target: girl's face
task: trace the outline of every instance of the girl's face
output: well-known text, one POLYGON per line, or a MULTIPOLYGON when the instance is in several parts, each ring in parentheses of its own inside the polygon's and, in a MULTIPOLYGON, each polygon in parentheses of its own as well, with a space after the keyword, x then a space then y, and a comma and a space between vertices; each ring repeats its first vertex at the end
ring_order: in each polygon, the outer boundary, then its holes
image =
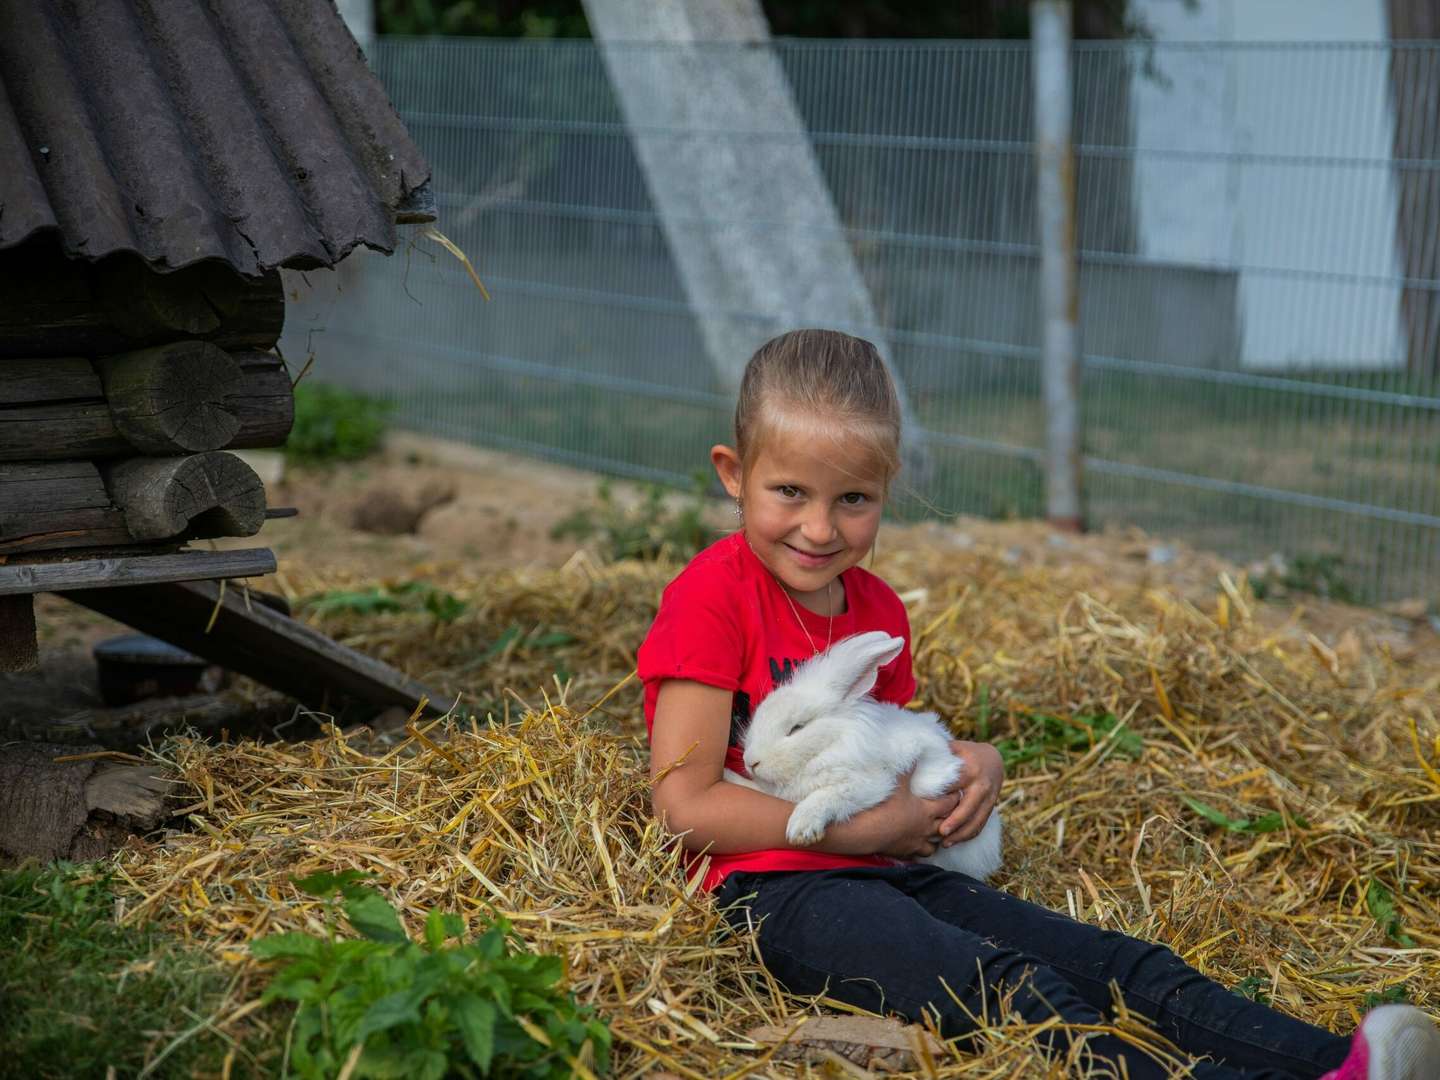
POLYGON ((727 491, 742 503, 744 518, 743 529, 753 551, 793 597, 824 613, 831 613, 827 605, 829 583, 844 570, 859 563, 872 548, 881 520, 886 483, 870 452, 830 437, 817 439, 779 432, 765 441, 746 475, 733 448, 722 446, 712 448, 712 460, 727 491))

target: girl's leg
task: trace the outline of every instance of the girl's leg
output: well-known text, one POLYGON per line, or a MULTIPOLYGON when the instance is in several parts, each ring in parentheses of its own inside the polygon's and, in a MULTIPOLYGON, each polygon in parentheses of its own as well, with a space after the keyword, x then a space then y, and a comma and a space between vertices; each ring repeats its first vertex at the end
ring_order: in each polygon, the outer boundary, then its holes
POLYGON ((1103 1010, 1112 1002, 1110 982, 1117 983, 1127 1006, 1152 1021, 1160 1033, 1190 1054, 1209 1057, 1240 1070, 1278 1069, 1313 1078, 1342 1063, 1350 1041, 1241 997, 1191 968, 1168 948, 1083 923, 952 872, 925 865, 906 866, 896 884, 937 919, 968 929, 1002 947, 1021 949, 1062 976, 1090 1006, 1103 1010))
MULTIPOLYGON (((824 994, 877 1013, 894 1012, 916 1021, 927 1010, 937 1015, 945 1037, 968 1035, 975 1027, 972 1017, 995 1011, 1003 995, 1027 1022, 1040 1023, 1058 1016, 1073 1024, 1104 1024, 1103 1009, 1088 1001, 1055 970, 1019 949, 987 940, 985 935, 933 916, 902 887, 909 868, 736 874, 727 879, 717 898, 733 925, 757 924, 760 955, 768 970, 791 992, 803 995, 824 994)), ((1118 1068, 1122 1061, 1130 1080, 1159 1080, 1167 1075, 1165 1068, 1147 1054, 1113 1035, 1091 1034, 1084 1039, 1089 1054, 1118 1068)), ((1196 1067, 1193 1077, 1229 1080, 1245 1075, 1228 1067, 1205 1063, 1196 1067)), ((1052 1029, 1047 1048, 1060 1055, 1071 1049, 1069 1034, 1052 1029)), ((1254 1075, 1280 1080, 1319 1074, 1308 1067, 1295 1074, 1276 1069, 1254 1075)))

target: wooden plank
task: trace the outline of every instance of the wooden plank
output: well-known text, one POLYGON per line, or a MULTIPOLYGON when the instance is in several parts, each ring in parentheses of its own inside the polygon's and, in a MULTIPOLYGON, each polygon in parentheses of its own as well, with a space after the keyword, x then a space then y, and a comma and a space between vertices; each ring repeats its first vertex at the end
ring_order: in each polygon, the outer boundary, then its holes
POLYGON ((15 672, 29 670, 38 664, 38 648, 32 596, 27 595, 0 596, 0 672, 15 672))
POLYGON ((274 572, 277 565, 274 553, 265 548, 213 552, 186 552, 164 555, 151 555, 0 565, 0 596, 24 595, 39 592, 62 592, 74 589, 101 589, 183 581, 263 576, 274 572))
POLYGON ((270 686, 320 710, 335 707, 341 699, 356 699, 378 705, 413 709, 422 698, 428 698, 427 712, 438 716, 445 710, 434 691, 383 663, 347 647, 261 603, 246 603, 244 589, 205 581, 63 592, 64 597, 270 686))

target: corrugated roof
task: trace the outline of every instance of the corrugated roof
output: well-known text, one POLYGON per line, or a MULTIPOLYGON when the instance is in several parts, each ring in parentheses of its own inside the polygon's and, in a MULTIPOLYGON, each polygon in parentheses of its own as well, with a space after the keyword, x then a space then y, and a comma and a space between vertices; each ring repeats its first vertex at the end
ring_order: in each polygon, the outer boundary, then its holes
POLYGON ((427 198, 429 170, 330 0, 0 0, 0 250, 19 243, 40 230, 55 229, 68 256, 96 259, 118 251, 135 251, 157 269, 169 271, 209 257, 223 259, 248 276, 276 267, 306 268, 333 264, 359 244, 393 251, 395 216, 427 198))

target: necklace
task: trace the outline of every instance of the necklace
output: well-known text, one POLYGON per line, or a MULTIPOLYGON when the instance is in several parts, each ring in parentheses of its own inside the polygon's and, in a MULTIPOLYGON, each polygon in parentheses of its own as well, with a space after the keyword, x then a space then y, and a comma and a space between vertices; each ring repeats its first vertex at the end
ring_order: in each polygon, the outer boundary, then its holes
MULTIPOLYGON (((796 620, 810 645, 812 650, 812 655, 817 655, 821 651, 816 645, 800 615, 793 599, 782 584, 781 589, 788 602, 796 620)), ((827 624, 826 641, 826 649, 830 648, 834 616, 834 605, 831 599, 831 587, 834 582, 833 577, 827 584, 826 590, 827 604, 830 610, 827 624)))

